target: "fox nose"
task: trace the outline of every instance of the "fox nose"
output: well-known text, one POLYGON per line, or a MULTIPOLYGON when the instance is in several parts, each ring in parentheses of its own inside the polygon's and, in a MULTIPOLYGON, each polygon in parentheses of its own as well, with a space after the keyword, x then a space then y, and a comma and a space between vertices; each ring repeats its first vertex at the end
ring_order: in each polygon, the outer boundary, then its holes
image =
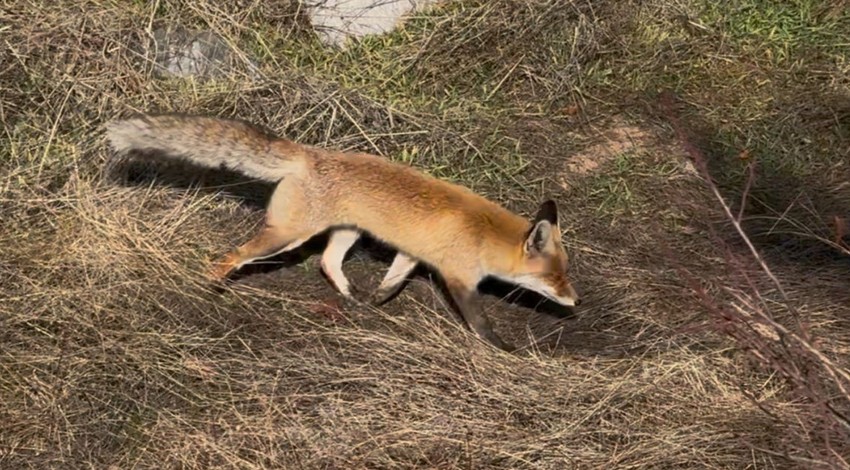
POLYGON ((574 304, 577 307, 581 305, 582 301, 580 298, 576 298, 574 304))

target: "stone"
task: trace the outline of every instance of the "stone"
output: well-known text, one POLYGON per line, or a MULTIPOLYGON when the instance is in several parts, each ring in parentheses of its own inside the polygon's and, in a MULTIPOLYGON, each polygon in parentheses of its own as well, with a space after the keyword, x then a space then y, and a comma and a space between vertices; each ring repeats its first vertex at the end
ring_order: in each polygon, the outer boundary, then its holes
POLYGON ((341 45, 350 37, 357 38, 371 34, 382 34, 395 28, 402 22, 404 17, 437 3, 437 0, 310 0, 304 3, 309 9, 309 15, 314 28, 325 44, 341 45))

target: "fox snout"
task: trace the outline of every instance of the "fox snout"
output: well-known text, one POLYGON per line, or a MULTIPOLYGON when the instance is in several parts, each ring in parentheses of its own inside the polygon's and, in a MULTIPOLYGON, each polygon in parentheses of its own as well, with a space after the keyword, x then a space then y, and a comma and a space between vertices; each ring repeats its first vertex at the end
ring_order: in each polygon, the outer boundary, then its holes
POLYGON ((563 273, 559 272, 540 277, 526 276, 514 280, 524 287, 537 292, 557 303, 567 307, 577 307, 582 303, 581 298, 571 283, 563 273))
POLYGON ((582 300, 575 290, 572 286, 570 286, 566 295, 559 296, 559 298, 564 305, 572 307, 576 307, 581 306, 582 300))
POLYGON ((570 307, 578 307, 582 302, 579 294, 570 282, 565 278, 561 278, 555 284, 555 292, 556 300, 563 305, 570 307))
POLYGON ((573 299, 573 306, 577 307, 581 305, 582 301, 581 297, 575 289, 571 284, 568 284, 568 290, 569 292, 567 297, 573 299))

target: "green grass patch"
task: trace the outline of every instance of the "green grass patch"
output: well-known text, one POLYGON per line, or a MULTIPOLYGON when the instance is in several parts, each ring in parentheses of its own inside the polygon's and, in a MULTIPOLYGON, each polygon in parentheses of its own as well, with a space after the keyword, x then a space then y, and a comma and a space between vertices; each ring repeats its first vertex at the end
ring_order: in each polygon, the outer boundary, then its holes
MULTIPOLYGON (((731 188, 742 186, 746 164, 755 159, 758 163, 762 183, 769 186, 780 180, 804 180, 819 176, 825 166, 837 164, 846 158, 846 146, 850 89, 845 78, 850 50, 850 13, 837 2, 744 0, 729 2, 694 1, 674 9, 664 1, 647 2, 624 27, 617 52, 604 56, 586 68, 589 94, 602 97, 610 104, 635 99, 656 107, 657 92, 670 89, 676 92, 687 105, 687 122, 701 133, 711 157, 719 163, 713 166, 722 183, 731 188), (751 160, 737 158, 744 150, 751 160)), ((780 206, 789 202, 780 198, 774 202, 780 206)))
POLYGON ((838 3, 809 0, 736 0, 729 2, 705 2, 703 6, 704 10, 701 16, 703 21, 752 54, 763 55, 778 66, 802 59, 800 53, 809 53, 813 50, 828 53, 846 53, 848 42, 847 32, 850 31, 850 16, 845 8, 840 9, 838 3))

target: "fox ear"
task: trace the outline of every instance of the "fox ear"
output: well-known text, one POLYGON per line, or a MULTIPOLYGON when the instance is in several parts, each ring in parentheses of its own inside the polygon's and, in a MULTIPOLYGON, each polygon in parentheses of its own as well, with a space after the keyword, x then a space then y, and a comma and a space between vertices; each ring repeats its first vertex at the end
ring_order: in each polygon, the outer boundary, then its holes
POLYGON ((558 225, 558 211, 556 203, 551 199, 545 201, 540 205, 536 216, 534 222, 535 225, 541 221, 548 221, 552 226, 557 227, 558 225))
POLYGON ((546 200, 540 206, 533 222, 533 225, 527 236, 524 246, 524 251, 528 254, 539 254, 545 251, 558 230, 558 225, 557 204, 552 200, 546 200))
POLYGON ((539 254, 545 251, 549 243, 553 236, 553 225, 547 220, 540 220, 534 224, 528 234, 524 244, 524 250, 526 254, 535 255, 539 254))

